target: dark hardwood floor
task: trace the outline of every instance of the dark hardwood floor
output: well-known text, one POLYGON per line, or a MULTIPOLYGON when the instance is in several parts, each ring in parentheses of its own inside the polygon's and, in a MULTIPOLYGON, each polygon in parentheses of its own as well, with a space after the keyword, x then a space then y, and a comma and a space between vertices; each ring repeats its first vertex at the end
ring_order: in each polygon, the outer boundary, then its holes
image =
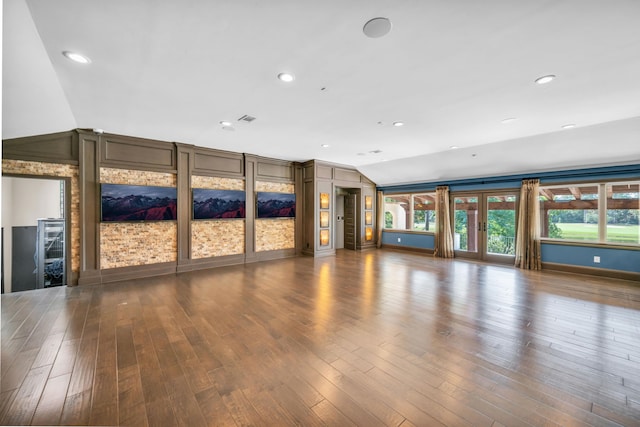
POLYGON ((415 254, 381 250, 364 252, 340 251, 335 258, 294 258, 100 286, 57 288, 2 295, 0 424, 44 424, 196 426, 207 425, 400 426, 640 425, 640 283, 551 272, 529 272, 507 267, 455 260, 449 261, 415 254))

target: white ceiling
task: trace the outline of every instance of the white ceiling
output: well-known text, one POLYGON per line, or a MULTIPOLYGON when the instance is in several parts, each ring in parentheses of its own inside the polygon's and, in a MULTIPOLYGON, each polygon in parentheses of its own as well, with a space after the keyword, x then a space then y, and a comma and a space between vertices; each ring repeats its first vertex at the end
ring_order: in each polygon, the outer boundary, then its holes
POLYGON ((429 181, 640 162, 640 0, 550 0, 546 1, 482 0, 271 0, 108 0, 13 0, 4 2, 3 55, 3 139, 80 128, 103 128, 106 132, 178 142, 295 161, 316 159, 354 166, 379 185, 429 181), (382 15, 394 24, 388 36, 372 39, 361 33, 365 21, 382 15), (65 50, 78 51, 92 59, 89 65, 74 64, 60 53, 65 50), (297 79, 287 85, 275 77, 282 71, 294 73, 297 79), (552 73, 558 77, 548 85, 535 85, 535 78, 552 73), (222 130, 221 120, 232 121, 234 131, 222 130), (244 113, 257 118, 251 123, 237 121, 244 113), (518 119, 506 125, 500 121, 510 116, 518 119), (561 130, 566 123, 576 123, 575 129, 561 130), (404 127, 391 126, 394 121, 405 121, 404 127))

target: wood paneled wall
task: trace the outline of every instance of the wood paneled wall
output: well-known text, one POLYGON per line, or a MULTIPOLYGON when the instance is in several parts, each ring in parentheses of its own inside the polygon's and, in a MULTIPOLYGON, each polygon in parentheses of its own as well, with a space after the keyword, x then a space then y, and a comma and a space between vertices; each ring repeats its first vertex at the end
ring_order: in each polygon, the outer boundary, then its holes
MULTIPOLYGON (((186 144, 167 142, 109 134, 98 134, 85 130, 72 131, 3 141, 3 159, 25 161, 37 165, 55 164, 72 165, 77 168, 77 203, 71 206, 71 218, 77 217, 78 246, 73 253, 79 258, 71 284, 90 284, 179 272, 205 268, 293 256, 301 252, 302 204, 298 196, 298 216, 284 225, 287 230, 286 242, 279 241, 269 242, 270 235, 262 225, 258 237, 256 233, 255 204, 256 181, 266 185, 286 186, 301 196, 302 172, 301 165, 293 162, 204 148, 186 144), (169 244, 159 245, 151 237, 145 241, 144 234, 123 226, 106 234, 100 224, 100 183, 114 181, 108 177, 115 175, 127 176, 127 184, 150 185, 146 176, 159 174, 170 177, 178 192, 178 218, 169 229, 169 244), (199 222, 195 226, 192 217, 192 187, 226 189, 230 181, 235 188, 246 190, 246 218, 239 227, 235 224, 233 235, 229 236, 227 227, 199 222), (127 237, 121 233, 134 233, 137 254, 131 262, 113 259, 112 242, 127 242, 127 237), (159 246, 165 249, 176 252, 172 255, 154 253, 159 246), (232 246, 233 250, 225 250, 216 245, 232 246), (225 233, 225 239, 216 238, 220 232, 225 233)), ((8 172, 14 175, 23 175, 20 169, 8 172)), ((163 229, 163 233, 150 233, 149 236, 161 236, 168 231, 163 229)))

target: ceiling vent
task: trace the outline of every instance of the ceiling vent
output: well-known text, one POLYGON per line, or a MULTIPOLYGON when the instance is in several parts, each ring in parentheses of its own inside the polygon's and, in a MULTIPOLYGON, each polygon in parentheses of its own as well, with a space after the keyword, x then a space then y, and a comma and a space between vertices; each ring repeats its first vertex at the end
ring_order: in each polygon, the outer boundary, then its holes
POLYGON ((248 115, 244 115, 238 119, 238 121, 242 121, 250 123, 251 122, 255 120, 257 118, 248 115))

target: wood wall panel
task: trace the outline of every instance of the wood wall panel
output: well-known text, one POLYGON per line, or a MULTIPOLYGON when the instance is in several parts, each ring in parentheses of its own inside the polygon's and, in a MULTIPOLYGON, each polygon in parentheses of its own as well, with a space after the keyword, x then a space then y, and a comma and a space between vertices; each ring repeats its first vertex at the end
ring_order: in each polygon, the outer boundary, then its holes
POLYGON ((342 181, 360 183, 361 179, 361 174, 356 170, 348 170, 335 167, 334 170, 334 179, 337 181, 342 181))
POLYGON ((280 181, 294 181, 294 166, 292 162, 282 162, 275 160, 258 159, 256 166, 256 180, 260 180, 271 181, 275 180, 280 181))
POLYGON ((317 178, 322 179, 332 179, 333 175, 332 173, 333 169, 333 168, 329 166, 317 165, 316 168, 316 174, 317 178))
POLYGON ((229 175, 236 176, 244 176, 244 160, 242 154, 225 152, 214 150, 206 150, 196 149, 194 152, 194 167, 193 172, 196 174, 223 176, 229 175))
POLYGON ((79 158, 78 137, 75 131, 64 132, 37 136, 3 140, 2 145, 2 157, 6 159, 33 161, 38 161, 50 163, 73 164, 78 166, 79 158))
POLYGON ((143 140, 134 138, 126 138, 105 136, 102 140, 100 156, 100 161, 102 166, 108 166, 146 170, 176 170, 176 149, 174 144, 158 141, 143 140))

